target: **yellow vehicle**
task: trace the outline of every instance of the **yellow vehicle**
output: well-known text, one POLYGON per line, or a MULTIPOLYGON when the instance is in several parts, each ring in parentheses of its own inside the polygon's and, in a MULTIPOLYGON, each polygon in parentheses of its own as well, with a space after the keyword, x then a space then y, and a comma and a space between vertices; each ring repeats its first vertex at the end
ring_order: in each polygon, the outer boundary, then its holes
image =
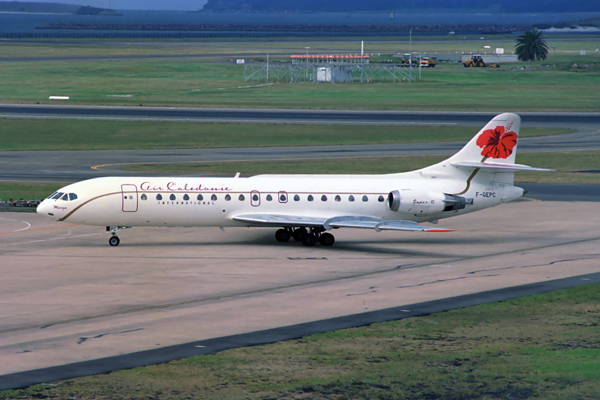
POLYGON ((434 68, 437 64, 437 59, 433 57, 423 57, 420 62, 420 66, 423 67, 429 67, 434 68))
POLYGON ((491 64, 486 64, 483 59, 481 55, 474 55, 469 59, 463 62, 464 66, 465 67, 489 67, 496 68, 500 67, 500 65, 495 63, 491 64))

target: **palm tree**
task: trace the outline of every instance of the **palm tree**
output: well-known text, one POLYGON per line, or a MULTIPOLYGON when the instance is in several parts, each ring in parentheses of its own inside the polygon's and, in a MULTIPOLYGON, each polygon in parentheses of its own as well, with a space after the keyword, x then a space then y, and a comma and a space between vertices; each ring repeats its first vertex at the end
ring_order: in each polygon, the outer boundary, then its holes
POLYGON ((546 42, 542 37, 542 32, 534 28, 532 30, 525 33, 517 38, 515 48, 515 52, 518 56, 518 60, 523 61, 545 60, 547 57, 549 48, 546 42))

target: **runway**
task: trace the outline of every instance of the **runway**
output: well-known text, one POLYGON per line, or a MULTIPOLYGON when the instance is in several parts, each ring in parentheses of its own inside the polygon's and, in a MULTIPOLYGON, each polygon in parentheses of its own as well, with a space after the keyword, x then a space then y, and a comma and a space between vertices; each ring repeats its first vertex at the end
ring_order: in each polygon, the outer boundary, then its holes
MULTIPOLYGON (((495 112, 393 111, 371 110, 317 110, 295 109, 225 108, 154 107, 140 107, 48 105, 0 104, 0 117, 15 118, 54 118, 59 119, 138 120, 186 122, 253 123, 329 123, 342 124, 346 123, 372 125, 415 124, 455 124, 466 125, 474 124, 482 126, 502 111, 495 112)), ((583 124, 598 127, 600 123, 600 113, 569 113, 521 112, 522 126, 561 127, 572 128, 576 125, 583 124)))
POLYGON ((0 317, 0 388, 67 377, 74 373, 94 373, 159 359, 216 351, 233 345, 342 327, 400 314, 412 315, 446 307, 447 298, 460 306, 539 292, 564 285, 560 279, 575 277, 569 285, 596 282, 598 269, 600 230, 596 203, 576 202, 572 203, 531 201, 512 203, 445 221, 443 226, 457 230, 453 233, 407 234, 340 229, 336 234, 337 242, 333 248, 308 248, 294 242, 283 245, 275 242, 272 229, 185 229, 136 228, 121 232, 122 245, 111 249, 107 243, 108 235, 101 228, 63 225, 29 214, 3 213, 0 235, 0 301, 3 305, 0 317))

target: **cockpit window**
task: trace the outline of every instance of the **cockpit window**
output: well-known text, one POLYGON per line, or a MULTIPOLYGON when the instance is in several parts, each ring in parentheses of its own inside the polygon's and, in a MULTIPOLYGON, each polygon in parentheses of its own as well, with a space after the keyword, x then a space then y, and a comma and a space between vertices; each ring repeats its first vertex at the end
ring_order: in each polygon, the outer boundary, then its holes
POLYGON ((55 200, 61 197, 64 193, 60 192, 56 192, 58 193, 54 194, 55 195, 50 198, 55 200))
POLYGON ((72 201, 77 199, 79 197, 74 193, 69 193, 69 200, 72 201))
POLYGON ((52 197, 58 193, 59 192, 55 192, 53 193, 47 197, 47 199, 51 199, 52 197))
POLYGON ((65 195, 61 197, 60 200, 67 201, 69 201, 69 197, 68 194, 63 194, 65 195))

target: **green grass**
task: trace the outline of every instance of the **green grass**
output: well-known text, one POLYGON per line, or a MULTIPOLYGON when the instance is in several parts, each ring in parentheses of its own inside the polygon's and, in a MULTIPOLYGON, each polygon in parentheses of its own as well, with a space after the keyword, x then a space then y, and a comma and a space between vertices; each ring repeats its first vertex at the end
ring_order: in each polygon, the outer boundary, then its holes
POLYGON ((205 398, 218 399, 478 399, 519 399, 532 398, 555 399, 596 399, 600 389, 600 368, 598 344, 600 340, 600 303, 597 295, 600 285, 590 285, 545 294, 397 321, 375 324, 365 327, 325 333, 268 345, 224 351, 213 355, 193 357, 164 364, 63 381, 57 386, 38 385, 22 390, 0 392, 0 398, 21 398, 138 399, 142 398, 173 399, 205 398))
POLYGON ((0 199, 4 201, 11 199, 39 200, 44 199, 49 195, 61 187, 65 186, 69 183, 37 183, 15 182, 4 182, 0 181, 0 199))
MULTIPOLYGON (((506 64, 499 69, 476 68, 466 69, 457 64, 440 64, 437 68, 422 70, 422 81, 412 83, 332 84, 300 84, 276 83, 270 87, 243 81, 243 67, 231 63, 229 57, 202 59, 129 59, 86 61, 3 62, 0 77, 0 102, 48 103, 51 95, 71 96, 69 103, 81 104, 201 106, 208 107, 267 107, 415 110, 419 109, 450 110, 522 111, 526 110, 567 111, 597 111, 600 107, 600 96, 597 86, 600 76, 600 70, 592 41, 578 40, 551 40, 558 53, 543 63, 506 64), (532 69, 544 64, 574 65, 593 65, 588 70, 563 67, 532 69), (513 65, 526 65, 526 71, 510 71, 513 65), (587 56, 578 56, 579 50, 587 50, 587 56), (110 96, 133 95, 129 98, 110 96)), ((189 54, 250 52, 256 54, 249 59, 263 58, 268 51, 304 53, 307 45, 316 53, 356 53, 356 42, 335 40, 321 41, 310 42, 286 41, 225 42, 218 41, 183 44, 174 41, 150 44, 110 47, 99 41, 97 45, 85 46, 51 44, 47 46, 14 44, 3 47, 5 56, 16 55, 46 56, 53 55, 82 56, 98 54, 173 54, 189 54)), ((438 42, 416 43, 414 48, 435 55, 436 51, 454 52, 472 52, 483 46, 479 41, 443 40, 438 42)), ((399 44, 389 41, 376 41, 371 44, 371 52, 390 55, 405 52, 406 43, 399 44)), ((515 42, 502 40, 491 44, 510 51, 515 42)), ((272 60, 289 58, 275 55, 272 60)))
MULTIPOLYGON (((478 131, 477 127, 438 126, 370 126, 332 125, 242 124, 189 123, 122 121, 33 120, 18 119, 0 119, 0 150, 95 150, 229 147, 278 146, 366 144, 422 142, 468 140, 478 131)), ((521 133, 521 137, 558 134, 569 132, 568 130, 523 128, 521 133)))

